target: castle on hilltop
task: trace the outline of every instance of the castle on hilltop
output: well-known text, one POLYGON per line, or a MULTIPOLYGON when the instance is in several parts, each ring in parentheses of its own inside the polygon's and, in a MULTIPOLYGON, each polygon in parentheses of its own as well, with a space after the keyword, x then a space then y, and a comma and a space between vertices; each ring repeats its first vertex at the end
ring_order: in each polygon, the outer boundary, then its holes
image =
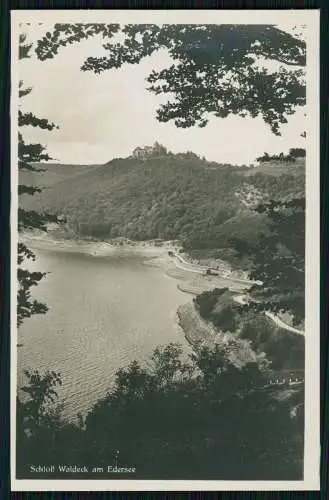
POLYGON ((141 159, 145 159, 154 157, 163 156, 167 154, 167 149, 162 145, 157 142, 155 142, 153 146, 138 147, 133 151, 132 156, 134 158, 141 159))

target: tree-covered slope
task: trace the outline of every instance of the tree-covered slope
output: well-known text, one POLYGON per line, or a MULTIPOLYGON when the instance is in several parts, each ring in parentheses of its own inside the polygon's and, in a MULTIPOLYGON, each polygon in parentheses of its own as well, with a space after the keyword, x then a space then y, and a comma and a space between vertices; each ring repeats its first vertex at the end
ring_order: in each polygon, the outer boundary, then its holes
POLYGON ((39 211, 46 211, 67 217, 67 227, 81 236, 93 236, 97 238, 108 238, 122 236, 138 240, 158 238, 169 239, 180 239, 187 249, 226 248, 234 235, 244 238, 254 238, 264 225, 265 217, 254 212, 251 207, 255 202, 269 198, 289 197, 304 189, 304 170, 300 169, 300 175, 283 175, 274 178, 270 176, 259 174, 248 177, 241 175, 246 169, 207 161, 191 156, 167 154, 156 158, 139 159, 133 158, 115 159, 102 166, 71 166, 45 166, 49 171, 42 173, 35 173, 31 183, 37 185, 44 179, 43 185, 47 187, 40 193, 22 199, 22 206, 39 211))

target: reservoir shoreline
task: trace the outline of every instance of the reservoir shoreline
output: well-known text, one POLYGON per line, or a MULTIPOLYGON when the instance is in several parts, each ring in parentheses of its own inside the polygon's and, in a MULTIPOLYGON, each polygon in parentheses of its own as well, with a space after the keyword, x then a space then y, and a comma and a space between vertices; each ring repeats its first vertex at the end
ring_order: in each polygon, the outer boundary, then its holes
POLYGON ((38 235, 23 234, 20 240, 35 250, 42 250, 83 254, 95 257, 109 258, 119 256, 120 258, 138 256, 144 259, 143 265, 160 268, 168 276, 176 281, 176 287, 182 294, 181 304, 177 309, 176 321, 189 345, 193 348, 199 343, 212 343, 218 332, 210 325, 205 325, 192 303, 192 297, 217 287, 222 288, 226 287, 237 294, 243 293, 246 288, 246 282, 229 276, 225 272, 223 276, 210 276, 203 273, 201 266, 190 264, 181 257, 176 257, 180 249, 177 242, 166 241, 156 244, 152 241, 136 242, 127 240, 109 241, 68 240, 53 238, 47 233, 38 235))
MULTIPOLYGON (((253 282, 235 277, 225 269, 225 262, 221 274, 213 275, 207 275, 202 266, 187 262, 180 254, 181 248, 177 241, 146 241, 138 242, 125 239, 120 239, 108 241, 68 240, 50 238, 49 233, 38 236, 24 235, 22 241, 36 248, 67 252, 75 252, 97 257, 104 257, 119 256, 128 258, 134 254, 143 257, 145 265, 159 268, 168 276, 177 280, 177 289, 189 298, 186 305, 190 304, 192 297, 215 288, 228 288, 233 294, 234 301, 241 302, 241 298, 253 282)), ((186 306, 182 297, 182 305, 177 308, 177 323, 181 328, 188 343, 192 346, 201 341, 208 343, 209 335, 213 338, 219 333, 211 326, 211 335, 208 327, 200 329, 195 323, 195 314, 200 317, 195 309, 183 312, 180 308, 186 306), (192 316, 190 321, 185 321, 188 315, 192 316), (191 328, 191 321, 195 324, 191 328)), ((285 323, 278 317, 267 312, 267 317, 283 328, 297 334, 305 333, 285 323)))

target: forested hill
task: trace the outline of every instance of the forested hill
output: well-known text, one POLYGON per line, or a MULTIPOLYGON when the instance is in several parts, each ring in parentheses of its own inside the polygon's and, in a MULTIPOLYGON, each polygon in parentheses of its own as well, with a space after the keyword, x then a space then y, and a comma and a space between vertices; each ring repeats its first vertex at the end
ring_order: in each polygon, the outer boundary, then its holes
POLYGON ((303 192, 305 179, 304 166, 299 164, 295 166, 279 164, 263 172, 261 167, 247 168, 208 162, 192 154, 167 154, 159 157, 142 159, 135 158, 115 159, 104 165, 80 166, 48 164, 40 165, 46 172, 29 172, 19 181, 32 185, 44 186, 43 191, 32 196, 20 196, 21 207, 67 216, 67 227, 72 234, 79 232, 80 236, 92 236, 98 238, 108 238, 123 236, 136 240, 160 238, 165 239, 180 239, 187 249, 214 249, 227 248, 232 237, 252 239, 264 225, 264 215, 255 213, 252 209, 257 202, 267 199, 287 199, 303 192))

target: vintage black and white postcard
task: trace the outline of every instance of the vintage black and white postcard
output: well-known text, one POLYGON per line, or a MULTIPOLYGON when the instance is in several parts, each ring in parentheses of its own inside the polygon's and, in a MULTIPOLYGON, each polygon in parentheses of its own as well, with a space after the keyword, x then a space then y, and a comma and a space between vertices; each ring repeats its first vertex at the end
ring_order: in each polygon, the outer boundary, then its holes
POLYGON ((12 40, 11 161, 12 191, 11 220, 12 233, 11 390, 11 463, 12 489, 25 491, 110 490, 315 490, 319 488, 319 110, 319 10, 219 11, 16 10, 11 13, 12 40))

